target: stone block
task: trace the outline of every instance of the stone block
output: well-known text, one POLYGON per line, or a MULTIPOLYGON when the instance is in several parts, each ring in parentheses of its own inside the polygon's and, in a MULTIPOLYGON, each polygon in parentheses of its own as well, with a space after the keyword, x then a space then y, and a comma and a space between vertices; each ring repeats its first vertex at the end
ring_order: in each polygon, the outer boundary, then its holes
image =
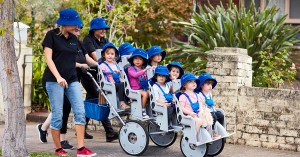
POLYGON ((273 113, 278 113, 279 114, 284 113, 286 108, 283 104, 282 102, 281 104, 273 105, 272 108, 273 113))
POLYGON ((252 123, 252 125, 259 126, 267 126, 265 127, 269 126, 270 123, 269 120, 258 119, 254 119, 252 123))
POLYGON ((267 104, 264 100, 262 104, 262 102, 258 102, 255 108, 257 110, 255 111, 268 112, 272 112, 272 106, 268 104, 267 104))
POLYGON ((236 97, 237 95, 238 90, 234 89, 224 89, 219 93, 223 96, 232 96, 236 97))
POLYGON ((279 128, 286 128, 287 126, 285 121, 271 121, 271 126, 279 128))
POLYGON ((246 142, 245 141, 247 140, 243 139, 237 139, 237 143, 243 145, 245 145, 246 142))
POLYGON ((262 130, 255 126, 246 126, 246 132, 253 133, 262 133, 262 130))
POLYGON ((275 128, 269 128, 268 130, 268 134, 271 135, 279 135, 279 129, 275 128))
POLYGON ((261 134, 260 137, 260 141, 267 142, 268 140, 268 138, 269 136, 265 134, 261 134))
POLYGON ((286 144, 294 144, 295 142, 294 137, 286 137, 286 144))
POLYGON ((279 144, 278 143, 270 142, 262 142, 262 147, 273 149, 278 149, 279 148, 279 144))
POLYGON ((296 151, 297 150, 297 146, 296 145, 284 144, 279 144, 279 149, 292 151, 296 151))
POLYGON ((295 141, 294 140, 295 144, 300 145, 300 138, 298 137, 294 139, 296 140, 295 141))
POLYGON ((272 121, 276 121, 279 120, 280 114, 271 112, 266 112, 262 115, 264 115, 264 119, 272 121))
POLYGON ((242 134, 244 134, 240 131, 237 131, 235 135, 235 137, 240 139, 241 137, 242 139, 242 134))
POLYGON ((277 136, 277 141, 276 139, 277 143, 284 144, 286 143, 285 138, 286 137, 283 137, 277 136))
POLYGON ((246 140, 246 145, 258 147, 261 147, 262 146, 260 141, 246 140))
POLYGON ((272 143, 276 142, 277 138, 276 135, 268 135, 268 141, 270 142, 274 142, 272 143))
POLYGON ((284 129, 280 129, 280 135, 283 136, 298 137, 298 131, 294 130, 284 129))
POLYGON ((240 124, 241 123, 237 124, 237 130, 244 131, 246 127, 246 125, 240 124))
POLYGON ((235 66, 236 68, 235 63, 236 62, 223 62, 222 65, 223 68, 227 68, 230 69, 235 70, 235 66))

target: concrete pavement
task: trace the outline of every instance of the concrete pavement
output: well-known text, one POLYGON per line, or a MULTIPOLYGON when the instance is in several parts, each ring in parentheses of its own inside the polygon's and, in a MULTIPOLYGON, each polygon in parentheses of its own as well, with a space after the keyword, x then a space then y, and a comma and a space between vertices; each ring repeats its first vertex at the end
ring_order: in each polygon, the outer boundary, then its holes
MULTIPOLYGON (((224 150, 218 157, 300 157, 300 152, 296 152, 286 151, 271 149, 261 148, 239 145, 226 144, 224 150)), ((121 156, 129 156, 124 152, 120 146, 118 140, 111 143, 105 142, 105 135, 104 130, 100 131, 87 131, 94 136, 94 139, 85 141, 87 147, 94 151, 100 156, 114 157, 121 156)), ((39 123, 30 122, 26 122, 26 140, 27 148, 29 152, 47 152, 54 153, 54 145, 52 139, 51 134, 48 130, 48 144, 42 144, 38 139, 38 133, 35 126, 39 123)), ((152 143, 150 139, 148 148, 143 155, 149 157, 156 157, 160 156, 171 157, 183 156, 180 149, 180 138, 178 137, 175 143, 171 146, 167 148, 161 148, 152 143)), ((75 146, 76 140, 75 131, 70 129, 69 128, 67 135, 69 142, 75 146)), ((4 130, 4 126, 2 123, 0 126, 0 143, 2 146, 2 138, 4 130)), ((67 150, 69 155, 76 156, 76 150, 67 150)))

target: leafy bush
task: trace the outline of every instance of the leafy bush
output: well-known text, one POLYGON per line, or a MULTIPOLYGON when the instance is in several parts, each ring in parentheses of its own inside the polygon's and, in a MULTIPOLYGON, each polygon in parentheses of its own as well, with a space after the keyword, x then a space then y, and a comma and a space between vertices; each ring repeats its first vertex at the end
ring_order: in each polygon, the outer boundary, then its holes
POLYGON ((214 8, 213 6, 199 6, 200 10, 200 13, 194 13, 190 22, 173 22, 176 24, 183 26, 185 33, 189 38, 189 43, 182 43, 178 42, 171 58, 177 60, 181 60, 188 71, 192 71, 197 74, 205 70, 207 61, 206 58, 208 53, 216 47, 236 47, 248 49, 248 55, 252 57, 253 61, 253 82, 255 86, 276 87, 285 81, 290 81, 294 80, 295 72, 289 70, 289 66, 293 65, 288 57, 292 49, 293 45, 300 42, 299 39, 294 38, 294 37, 300 29, 285 24, 286 15, 279 15, 279 9, 275 6, 266 9, 262 11, 256 11, 253 1, 249 8, 242 8, 238 9, 234 3, 230 2, 226 8, 221 4, 214 8))

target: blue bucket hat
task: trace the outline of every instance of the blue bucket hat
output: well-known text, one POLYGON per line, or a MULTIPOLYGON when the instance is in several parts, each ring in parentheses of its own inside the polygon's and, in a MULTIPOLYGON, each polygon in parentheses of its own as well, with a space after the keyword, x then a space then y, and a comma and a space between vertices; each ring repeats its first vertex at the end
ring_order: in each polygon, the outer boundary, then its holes
POLYGON ((176 67, 180 69, 179 80, 181 78, 184 73, 184 70, 182 66, 179 62, 174 62, 176 61, 172 62, 171 63, 167 65, 168 70, 170 71, 172 67, 176 67))
POLYGON ((167 77, 167 78, 166 82, 170 81, 168 68, 164 66, 163 66, 160 65, 156 67, 155 70, 154 76, 150 79, 154 82, 158 81, 156 79, 156 75, 168 76, 167 77))
POLYGON ((70 8, 62 10, 59 12, 60 16, 58 20, 57 19, 57 24, 61 26, 73 26, 82 24, 82 20, 80 18, 78 13, 74 10, 70 8))
POLYGON ((197 84, 197 88, 198 87, 199 81, 194 75, 190 73, 188 73, 184 74, 181 78, 181 85, 180 90, 181 90, 183 86, 184 86, 186 82, 193 80, 195 80, 197 84))
POLYGON ((144 66, 147 65, 148 56, 147 55, 146 51, 140 48, 136 48, 133 52, 132 54, 128 59, 129 62, 132 66, 133 64, 133 59, 135 56, 139 56, 143 58, 144 62, 143 64, 144 66))
POLYGON ((114 48, 115 50, 115 52, 118 60, 119 56, 119 51, 118 50, 113 43, 109 42, 107 43, 103 46, 101 53, 101 56, 103 56, 103 54, 107 48, 114 48))
POLYGON ((136 49, 129 43, 127 42, 123 44, 119 47, 119 50, 120 56, 127 55, 131 52, 132 52, 136 49))
POLYGON ((212 80, 215 82, 212 84, 212 88, 214 88, 217 84, 217 83, 216 79, 212 77, 209 73, 204 73, 202 74, 198 77, 199 83, 197 86, 197 87, 196 91, 199 92, 201 91, 201 87, 204 83, 206 80, 212 80))
POLYGON ((148 53, 148 62, 152 61, 151 60, 151 57, 155 56, 153 55, 161 54, 162 56, 162 60, 160 61, 163 61, 166 56, 166 51, 162 50, 160 46, 153 46, 147 51, 148 53))
POLYGON ((89 31, 101 29, 110 29, 110 28, 106 23, 105 19, 103 18, 94 18, 90 23, 90 29, 89 31))

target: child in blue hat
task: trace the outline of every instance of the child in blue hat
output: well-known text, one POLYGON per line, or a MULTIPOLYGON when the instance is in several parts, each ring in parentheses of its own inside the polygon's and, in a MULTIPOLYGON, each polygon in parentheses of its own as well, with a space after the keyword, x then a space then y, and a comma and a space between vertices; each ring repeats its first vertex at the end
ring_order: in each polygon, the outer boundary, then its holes
POLYGON ((206 110, 200 100, 200 96, 196 93, 194 91, 197 87, 197 83, 198 85, 199 81, 193 74, 187 73, 188 74, 184 74, 181 78, 181 89, 182 93, 179 98, 180 105, 184 114, 190 116, 195 119, 196 125, 196 132, 198 133, 199 130, 201 126, 204 127, 208 126, 212 124, 212 118, 208 110, 206 110))
POLYGON ((148 52, 148 64, 153 67, 155 67, 153 68, 157 67, 159 62, 163 61, 166 56, 166 51, 162 50, 160 46, 151 46, 153 47, 149 48, 147 52, 148 52))
POLYGON ((142 114, 143 118, 149 118, 149 117, 146 112, 145 108, 149 97, 148 88, 148 82, 147 71, 152 67, 148 66, 147 65, 147 54, 145 50, 138 48, 136 49, 135 49, 131 56, 128 60, 131 65, 128 69, 128 77, 131 89, 135 90, 139 90, 141 94, 142 100, 142 114))
POLYGON ((154 81, 153 87, 154 95, 156 100, 159 105, 163 105, 167 107, 168 111, 168 121, 169 127, 171 124, 173 115, 175 112, 175 107, 173 101, 173 97, 170 90, 171 89, 167 82, 170 81, 169 74, 167 67, 163 66, 157 66, 155 70, 155 73, 153 78, 152 79, 153 83, 154 81))
POLYGON ((121 45, 120 44, 119 50, 118 48, 120 55, 120 59, 116 62, 119 62, 119 66, 120 64, 123 69, 127 69, 130 65, 131 64, 125 64, 129 62, 125 62, 129 60, 128 59, 131 55, 135 49, 135 47, 134 47, 129 43, 127 42, 125 43, 121 45))
POLYGON ((120 108, 123 109, 129 109, 130 107, 125 102, 125 98, 124 81, 121 76, 120 68, 118 66, 115 61, 118 57, 119 55, 119 53, 117 49, 113 44, 109 42, 103 46, 103 48, 101 52, 102 59, 102 63, 100 64, 100 68, 101 68, 104 74, 107 81, 112 83, 115 84, 116 90, 118 92, 120 103, 120 108))
POLYGON ((160 46, 153 46, 149 48, 147 52, 148 54, 148 65, 150 65, 152 67, 151 70, 149 70, 147 74, 148 74, 148 78, 152 78, 153 77, 155 68, 157 67, 159 62, 160 62, 165 58, 166 54, 167 53, 163 50, 162 50, 160 46))
POLYGON ((199 80, 198 87, 195 91, 199 93, 201 100, 201 102, 209 108, 212 116, 213 118, 213 126, 212 124, 213 132, 213 137, 215 138, 219 138, 220 136, 220 135, 214 132, 215 122, 217 121, 222 125, 224 122, 224 116, 222 112, 218 111, 216 111, 212 97, 212 93, 211 92, 213 88, 217 85, 217 83, 216 79, 212 77, 209 73, 202 73, 198 78, 199 80))
POLYGON ((181 64, 182 63, 176 62, 171 62, 171 63, 167 65, 167 67, 169 71, 170 79, 173 80, 180 79, 183 74, 184 74, 184 70, 181 64))

